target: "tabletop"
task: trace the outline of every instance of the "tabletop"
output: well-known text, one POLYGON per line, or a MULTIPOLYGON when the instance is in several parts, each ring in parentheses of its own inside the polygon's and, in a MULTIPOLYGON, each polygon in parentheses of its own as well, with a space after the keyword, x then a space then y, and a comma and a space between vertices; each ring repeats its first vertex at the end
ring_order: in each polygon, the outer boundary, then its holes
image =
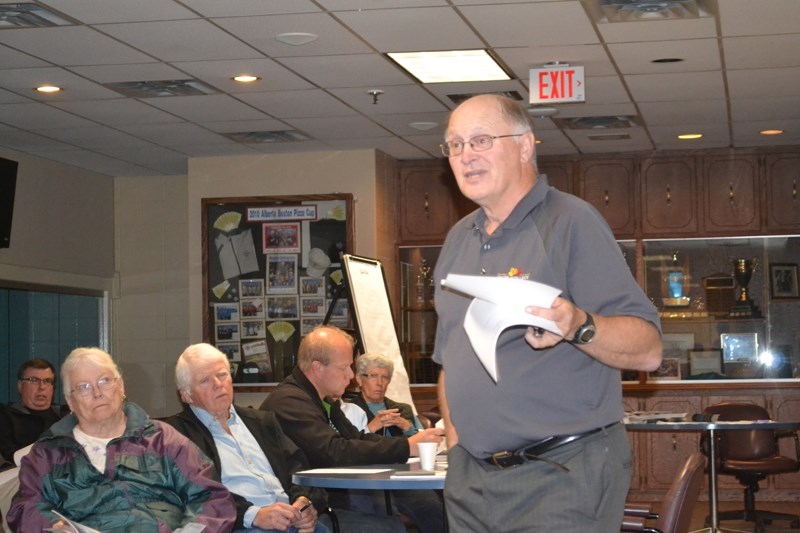
POLYGON ((378 465, 330 469, 317 469, 297 472, 293 476, 293 483, 303 486, 310 486, 324 488, 349 489, 408 490, 428 489, 440 490, 444 488, 446 473, 446 466, 438 463, 433 473, 420 470, 418 462, 410 464, 378 465))

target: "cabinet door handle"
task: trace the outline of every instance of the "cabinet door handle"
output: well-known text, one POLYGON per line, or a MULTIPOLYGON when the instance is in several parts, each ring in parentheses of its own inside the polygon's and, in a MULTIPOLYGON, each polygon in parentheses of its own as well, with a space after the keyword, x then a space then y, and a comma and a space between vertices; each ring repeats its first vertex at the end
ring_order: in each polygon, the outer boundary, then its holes
POLYGON ((671 206, 671 188, 669 184, 667 184, 666 189, 666 200, 667 206, 671 206))
POLYGON ((609 207, 609 193, 607 189, 605 190, 604 191, 604 199, 605 207, 609 207))
POLYGON ((797 179, 793 179, 792 184, 792 197, 793 201, 797 201, 797 179))
POLYGON ((677 443, 676 434, 672 434, 672 449, 673 451, 677 451, 677 443))
POLYGON ((732 205, 734 202, 734 188, 732 183, 729 183, 729 195, 728 193, 729 199, 729 201, 732 205))
POLYGON ((424 210, 427 217, 429 214, 429 194, 426 192, 424 196, 424 210))

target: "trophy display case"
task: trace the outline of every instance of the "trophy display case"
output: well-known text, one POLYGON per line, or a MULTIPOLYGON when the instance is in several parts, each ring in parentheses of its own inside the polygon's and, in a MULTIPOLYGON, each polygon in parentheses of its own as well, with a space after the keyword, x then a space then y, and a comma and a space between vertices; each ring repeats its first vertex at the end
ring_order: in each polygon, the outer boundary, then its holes
POLYGON ((400 270, 400 314, 399 321, 400 333, 399 337, 401 352, 405 361, 410 383, 435 383, 438 378, 438 366, 431 360, 434 344, 437 320, 434 304, 434 290, 433 269, 439 256, 440 246, 416 246, 399 248, 400 270))
MULTIPOLYGON (((800 236, 701 239, 645 240, 641 243, 642 268, 638 277, 647 295, 659 311, 664 335, 664 360, 671 369, 668 379, 751 379, 800 377, 800 354, 795 317, 800 316, 800 298, 779 298, 772 287, 773 265, 795 265, 800 255, 800 236), (692 368, 691 361, 703 362, 692 368)), ((666 379, 658 372, 648 374, 648 381, 666 379)))

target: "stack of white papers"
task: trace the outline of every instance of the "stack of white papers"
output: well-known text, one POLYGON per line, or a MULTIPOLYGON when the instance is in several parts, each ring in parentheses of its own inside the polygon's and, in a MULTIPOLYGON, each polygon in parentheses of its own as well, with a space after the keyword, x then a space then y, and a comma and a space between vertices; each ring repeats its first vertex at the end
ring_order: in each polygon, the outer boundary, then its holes
POLYGON ((464 326, 473 348, 481 362, 494 381, 498 381, 496 354, 497 341, 502 331, 512 326, 525 325, 541 328, 563 336, 563 334, 554 322, 530 314, 525 311, 526 307, 533 305, 538 307, 549 308, 561 291, 553 287, 534 281, 513 277, 472 276, 466 275, 448 274, 442 282, 443 286, 474 298, 465 316, 464 326))

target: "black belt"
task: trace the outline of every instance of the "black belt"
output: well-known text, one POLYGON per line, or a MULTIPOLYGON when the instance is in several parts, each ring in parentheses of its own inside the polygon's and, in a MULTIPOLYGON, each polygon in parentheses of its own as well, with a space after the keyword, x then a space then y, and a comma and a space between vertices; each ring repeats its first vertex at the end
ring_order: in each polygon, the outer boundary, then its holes
POLYGON ((529 461, 542 460, 551 463, 568 471, 563 465, 559 465, 541 457, 545 453, 560 447, 574 442, 601 431, 606 430, 618 424, 620 422, 615 422, 605 426, 597 428, 578 434, 554 436, 545 438, 526 448, 512 452, 506 451, 501 451, 493 453, 489 458, 484 459, 487 463, 500 468, 507 468, 517 466, 525 463, 529 461))

